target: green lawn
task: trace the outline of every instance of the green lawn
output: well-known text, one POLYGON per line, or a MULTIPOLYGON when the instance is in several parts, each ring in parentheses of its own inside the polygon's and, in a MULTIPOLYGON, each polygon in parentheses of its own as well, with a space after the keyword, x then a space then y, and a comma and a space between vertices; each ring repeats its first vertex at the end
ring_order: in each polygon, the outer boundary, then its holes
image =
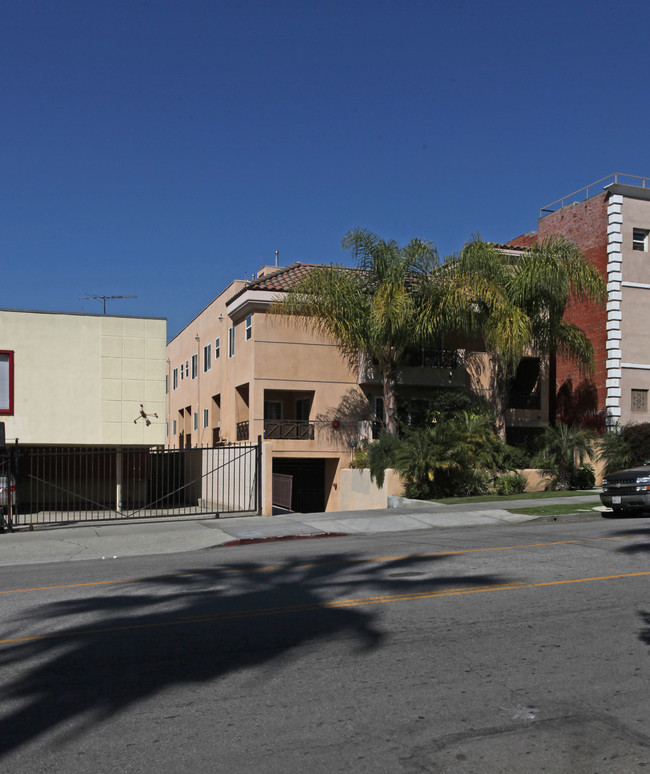
POLYGON ((484 495, 468 497, 459 497, 443 498, 432 501, 444 504, 458 504, 484 502, 496 502, 529 499, 534 500, 551 498, 593 495, 596 499, 598 496, 598 492, 594 490, 578 490, 574 491, 557 491, 531 492, 505 496, 495 495, 484 495))

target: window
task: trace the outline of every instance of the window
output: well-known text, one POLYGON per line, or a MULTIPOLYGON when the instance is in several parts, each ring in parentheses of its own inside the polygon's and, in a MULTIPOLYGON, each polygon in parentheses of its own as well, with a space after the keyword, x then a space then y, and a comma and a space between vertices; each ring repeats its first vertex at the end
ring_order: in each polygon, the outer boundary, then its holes
POLYGON ((211 367, 211 345, 206 345, 203 350, 203 368, 204 372, 210 371, 211 367))
POLYGON ((631 389, 631 410, 637 412, 646 412, 648 408, 648 390, 644 389, 631 389))
POLYGON ((310 412, 311 404, 311 398, 301 398, 296 401, 296 419, 299 421, 308 421, 310 412))
POLYGON ((632 246, 633 250, 647 252, 648 250, 648 237, 649 231, 645 229, 634 228, 633 233, 632 246))
POLYGON ((283 412, 283 406, 281 401, 265 400, 264 403, 264 420, 282 420, 283 412))
POLYGON ((185 362, 185 377, 188 378, 190 373, 189 370, 189 362, 187 359, 185 362))
POLYGON ((178 387, 178 368, 174 368, 173 370, 172 377, 172 387, 175 391, 178 387))
POLYGON ((198 354, 193 354, 191 359, 192 367, 192 379, 196 379, 198 374, 198 354))
POLYGON ((173 420, 172 421, 172 435, 174 435, 174 437, 177 433, 177 420, 175 419, 173 420))
POLYGON ((231 326, 229 329, 229 351, 228 353, 230 359, 235 355, 235 327, 231 326))
POLYGON ((13 415, 14 411, 14 351, 0 351, 0 415, 13 415))
POLYGON ((252 315, 248 315, 245 320, 245 340, 250 340, 252 337, 252 315))
POLYGON ((180 376, 181 382, 184 378, 184 365, 185 364, 181 363, 180 370, 180 376))
POLYGON ((193 412, 193 431, 196 431, 198 427, 198 412, 193 412))
POLYGON ((169 392, 169 376, 167 373, 165 376, 165 394, 168 394, 169 392))
POLYGON ((215 360, 219 358, 220 356, 220 337, 215 338, 214 354, 215 360))
POLYGON ((209 409, 205 408, 204 410, 203 408, 203 427, 204 429, 209 427, 209 409))

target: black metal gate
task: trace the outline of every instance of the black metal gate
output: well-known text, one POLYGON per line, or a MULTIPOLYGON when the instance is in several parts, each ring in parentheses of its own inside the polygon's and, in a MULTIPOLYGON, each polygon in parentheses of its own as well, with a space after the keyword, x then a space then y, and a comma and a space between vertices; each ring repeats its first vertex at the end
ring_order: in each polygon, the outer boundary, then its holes
POLYGON ((252 514, 261 513, 261 438, 257 444, 238 444, 216 447, 173 449, 142 447, 8 447, 8 454, 15 473, 16 502, 13 515, 13 525, 27 525, 151 517, 178 517, 191 515, 252 514))

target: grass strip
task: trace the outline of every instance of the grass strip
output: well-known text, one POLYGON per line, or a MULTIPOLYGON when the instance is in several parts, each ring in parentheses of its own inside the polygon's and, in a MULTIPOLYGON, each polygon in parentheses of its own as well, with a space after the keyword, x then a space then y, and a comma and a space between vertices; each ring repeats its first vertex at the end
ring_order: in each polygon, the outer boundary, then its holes
POLYGON ((501 501, 549 499, 561 497, 586 496, 591 495, 598 498, 598 492, 594 490, 573 490, 571 491, 556 491, 528 492, 510 495, 483 495, 467 497, 456 497, 442 498, 431 501, 443 504, 458 504, 484 502, 497 502, 501 501))
POLYGON ((595 513, 595 509, 585 504, 562 504, 558 503, 534 507, 524 507, 512 509, 505 509, 511 513, 522 514, 534 516, 549 516, 588 513, 592 514, 595 513))

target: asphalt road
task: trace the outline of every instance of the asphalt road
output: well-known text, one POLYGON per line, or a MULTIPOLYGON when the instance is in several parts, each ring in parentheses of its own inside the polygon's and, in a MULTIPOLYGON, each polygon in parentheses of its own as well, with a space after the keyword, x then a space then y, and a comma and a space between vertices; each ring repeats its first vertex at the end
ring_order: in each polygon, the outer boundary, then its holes
POLYGON ((650 769, 650 597, 650 533, 645 518, 429 531, 224 548, 171 555, 11 567, 0 570, 0 770, 3 774, 53 772, 236 772, 396 772, 625 774, 650 769))

